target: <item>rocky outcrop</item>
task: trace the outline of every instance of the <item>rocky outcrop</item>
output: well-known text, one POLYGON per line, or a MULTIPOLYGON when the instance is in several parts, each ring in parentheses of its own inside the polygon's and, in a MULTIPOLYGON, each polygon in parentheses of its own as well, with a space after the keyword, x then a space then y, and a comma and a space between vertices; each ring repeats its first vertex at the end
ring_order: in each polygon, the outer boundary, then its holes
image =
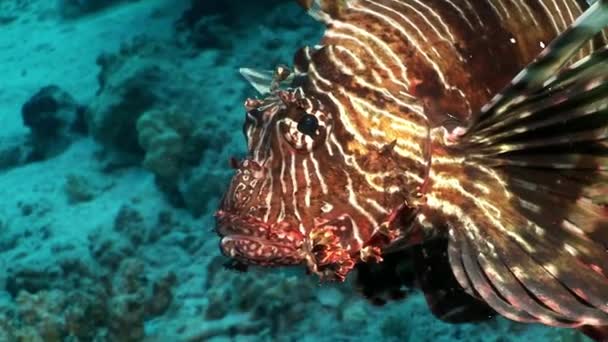
POLYGON ((22 106, 21 113, 23 124, 30 129, 30 143, 33 147, 28 159, 35 161, 42 160, 55 156, 64 151, 73 141, 87 132, 86 126, 84 123, 84 117, 85 107, 77 103, 70 94, 61 89, 55 85, 50 85, 42 88, 36 93, 26 102, 22 106))

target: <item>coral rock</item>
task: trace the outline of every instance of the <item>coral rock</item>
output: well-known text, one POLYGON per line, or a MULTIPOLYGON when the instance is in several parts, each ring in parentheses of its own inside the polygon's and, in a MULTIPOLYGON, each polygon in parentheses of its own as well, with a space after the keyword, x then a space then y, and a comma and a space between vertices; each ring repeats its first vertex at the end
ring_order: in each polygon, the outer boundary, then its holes
POLYGON ((102 68, 98 76, 99 86, 97 94, 85 115, 86 121, 93 136, 105 147, 118 152, 142 156, 145 152, 139 144, 136 123, 143 114, 153 109, 168 110, 176 104, 186 112, 190 112, 197 108, 196 100, 199 96, 199 87, 180 66, 173 46, 151 42, 142 37, 124 46, 119 53, 112 55, 101 55, 96 63, 102 68))
POLYGON ((62 152, 68 147, 71 142, 81 134, 86 133, 83 117, 85 109, 74 100, 71 95, 54 85, 50 85, 43 88, 35 94, 22 106, 21 113, 23 122, 31 131, 31 142, 33 146, 33 150, 30 159, 35 160, 45 159, 56 155, 62 152))
POLYGON ((64 187, 68 200, 69 204, 74 204, 84 202, 88 202, 94 199, 96 195, 96 191, 90 183, 90 182, 86 177, 79 175, 74 174, 70 174, 66 176, 66 181, 64 187))
POLYGON ((157 176, 166 179, 176 179, 183 169, 195 165, 199 162, 204 146, 204 140, 202 133, 193 117, 186 113, 171 109, 169 110, 151 110, 140 117, 137 123, 138 141, 146 152, 143 165, 157 176))
POLYGON ((11 136, 9 137, 0 137, 0 171, 17 167, 27 162, 30 155, 32 155, 33 150, 29 143, 29 140, 22 136, 11 136))
POLYGON ((189 171, 180 179, 179 188, 181 194, 186 204, 186 206, 193 215, 199 216, 216 208, 224 189, 230 181, 231 171, 227 169, 223 169, 212 168, 204 164, 197 168, 189 171))

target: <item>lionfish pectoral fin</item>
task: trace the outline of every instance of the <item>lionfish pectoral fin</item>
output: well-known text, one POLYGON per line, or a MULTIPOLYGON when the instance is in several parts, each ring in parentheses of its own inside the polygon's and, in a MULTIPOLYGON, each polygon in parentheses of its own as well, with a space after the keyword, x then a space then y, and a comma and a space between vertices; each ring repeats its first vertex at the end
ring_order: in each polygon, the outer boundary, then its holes
POLYGON ((461 288, 455 278, 450 272, 450 265, 446 253, 448 242, 444 239, 435 239, 408 249, 416 275, 416 281, 417 285, 423 293, 430 309, 434 316, 447 323, 466 323, 483 321, 491 318, 496 314, 485 302, 471 295, 461 288))
POLYGON ((599 0, 574 25, 560 36, 475 118, 468 130, 450 148, 464 156, 462 175, 457 185, 448 184, 452 192, 451 198, 429 198, 451 218, 448 252, 451 266, 456 279, 469 292, 479 296, 500 314, 514 320, 566 327, 601 326, 608 325, 608 166, 608 49, 604 48, 569 66, 564 66, 581 46, 608 25, 608 1, 599 0), (455 192, 460 194, 456 206, 453 198, 455 192))
POLYGON ((275 75, 275 71, 271 70, 259 70, 247 68, 242 68, 238 70, 241 74, 260 95, 264 95, 270 93, 273 83, 275 75))
POLYGON ((578 329, 578 330, 582 332, 586 335, 592 339, 596 341, 607 341, 608 339, 608 326, 584 326, 578 329))

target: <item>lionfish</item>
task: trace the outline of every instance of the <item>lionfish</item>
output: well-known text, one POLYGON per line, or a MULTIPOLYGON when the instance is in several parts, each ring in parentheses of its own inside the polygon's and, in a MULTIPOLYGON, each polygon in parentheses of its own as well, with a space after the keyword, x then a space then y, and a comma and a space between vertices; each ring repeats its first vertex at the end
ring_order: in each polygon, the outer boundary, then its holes
MULTIPOLYGON (((418 249, 426 256, 413 259, 417 270, 441 269, 441 261, 463 294, 510 320, 581 329, 599 340, 608 321, 608 144, 608 40, 603 30, 608 23, 608 1, 532 0, 298 0, 311 15, 328 26, 319 46, 301 48, 294 57, 293 67, 281 66, 271 71, 241 70, 263 97, 247 100, 244 130, 248 145, 247 158, 232 161, 236 172, 217 212, 217 227, 223 253, 239 263, 266 266, 303 265, 323 280, 343 280, 355 268, 379 281, 391 277, 392 267, 418 249)), ((364 279, 369 289, 384 287, 364 279)), ((435 292, 440 282, 434 281, 428 289, 435 292)), ((429 305, 436 305, 431 291, 429 305)))

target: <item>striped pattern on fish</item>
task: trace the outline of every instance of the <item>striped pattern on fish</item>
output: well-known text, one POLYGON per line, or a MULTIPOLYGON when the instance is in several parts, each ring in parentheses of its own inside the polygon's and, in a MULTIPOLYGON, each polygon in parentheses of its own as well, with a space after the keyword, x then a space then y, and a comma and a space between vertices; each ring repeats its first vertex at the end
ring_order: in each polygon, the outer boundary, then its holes
POLYGON ((343 280, 357 262, 379 262, 386 253, 435 238, 449 238, 448 254, 456 279, 468 293, 481 298, 502 315, 520 321, 570 327, 608 325, 608 288, 606 256, 608 238, 606 210, 595 199, 605 188, 605 134, 607 123, 599 115, 607 107, 606 66, 605 1, 600 1, 579 20, 575 29, 566 29, 589 7, 583 0, 301 0, 310 13, 328 26, 320 46, 302 48, 295 56, 293 69, 281 66, 271 73, 244 69, 243 74, 265 97, 247 100, 244 130, 248 143, 249 157, 235 164, 236 173, 218 212, 218 229, 224 254, 246 263, 267 266, 304 264, 323 279, 343 280), (587 270, 576 276, 567 268, 575 264, 587 270), (538 56, 538 62, 519 72, 538 56))

